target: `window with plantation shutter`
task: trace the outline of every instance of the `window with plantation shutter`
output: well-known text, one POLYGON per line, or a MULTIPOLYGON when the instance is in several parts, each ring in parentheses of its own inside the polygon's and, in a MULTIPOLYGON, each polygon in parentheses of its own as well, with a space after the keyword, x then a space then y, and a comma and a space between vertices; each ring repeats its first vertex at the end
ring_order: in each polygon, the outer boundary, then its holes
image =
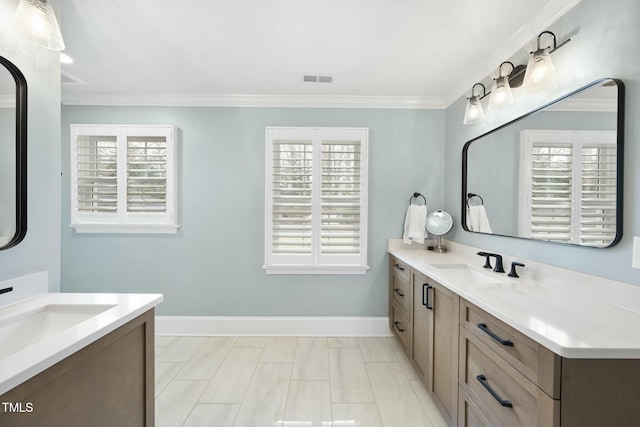
POLYGON ((175 126, 91 125, 71 125, 71 225, 79 233, 175 233, 179 227, 177 221, 176 144, 174 140, 176 133, 175 126))
POLYGON ((520 198, 520 235, 524 237, 598 247, 607 247, 616 238, 616 169, 617 159, 616 132, 602 131, 555 131, 527 130, 521 132, 521 193, 525 196, 520 198))
POLYGON ((357 128, 267 128, 266 179, 265 270, 270 274, 366 274, 367 186, 367 129, 357 128))

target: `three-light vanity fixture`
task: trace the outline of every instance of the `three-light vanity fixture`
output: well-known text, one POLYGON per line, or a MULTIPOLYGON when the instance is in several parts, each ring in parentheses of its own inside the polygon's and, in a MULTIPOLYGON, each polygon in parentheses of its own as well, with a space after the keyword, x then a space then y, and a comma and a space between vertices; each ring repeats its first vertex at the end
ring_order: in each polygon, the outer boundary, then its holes
POLYGON ((475 124, 481 122, 485 119, 485 115, 481 100, 490 94, 488 109, 493 110, 512 104, 514 100, 511 88, 523 86, 529 94, 534 94, 557 86, 555 71, 550 54, 570 41, 569 38, 558 46, 555 34, 549 31, 543 31, 537 37, 537 49, 531 52, 527 66, 521 65, 516 66, 508 61, 502 62, 498 68, 498 75, 494 80, 491 91, 487 94, 485 86, 481 83, 477 83, 472 86, 471 95, 468 99, 463 124, 475 124), (552 45, 542 48, 540 43, 542 36, 552 36, 552 45), (476 94, 476 87, 482 88, 482 94, 476 94))

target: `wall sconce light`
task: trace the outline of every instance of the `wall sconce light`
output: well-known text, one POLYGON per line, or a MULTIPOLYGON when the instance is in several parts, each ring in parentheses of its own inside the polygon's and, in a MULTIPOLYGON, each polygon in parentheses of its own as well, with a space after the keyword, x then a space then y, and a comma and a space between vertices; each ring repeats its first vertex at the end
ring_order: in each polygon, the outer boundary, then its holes
POLYGON ((477 83, 472 86, 471 97, 468 98, 463 124, 475 124, 480 122, 484 120, 485 116, 481 101, 487 95, 485 86, 481 83, 477 83), (475 95, 474 91, 476 86, 480 86, 483 92, 482 96, 478 95, 475 95))
POLYGON ((542 84, 547 87, 557 85, 555 70, 550 55, 550 53, 558 49, 571 40, 568 39, 558 46, 556 42, 556 37, 554 33, 549 31, 544 31, 538 35, 537 44, 537 50, 530 53, 530 57, 528 63, 524 80, 524 85, 530 90, 534 90, 542 84), (541 38, 544 34, 552 36, 553 44, 542 49, 540 43, 541 38))
POLYGON ((65 46, 54 11, 46 0, 20 0, 13 21, 14 30, 23 38, 32 43, 45 48, 58 51, 64 50, 65 46))
POLYGON ((508 105, 513 103, 513 97, 509 80, 510 75, 514 72, 515 66, 510 61, 506 61, 501 63, 498 69, 498 77, 494 81, 488 105, 488 109, 490 109, 504 105, 508 105), (511 71, 504 76, 502 70, 504 65, 511 65, 511 71))

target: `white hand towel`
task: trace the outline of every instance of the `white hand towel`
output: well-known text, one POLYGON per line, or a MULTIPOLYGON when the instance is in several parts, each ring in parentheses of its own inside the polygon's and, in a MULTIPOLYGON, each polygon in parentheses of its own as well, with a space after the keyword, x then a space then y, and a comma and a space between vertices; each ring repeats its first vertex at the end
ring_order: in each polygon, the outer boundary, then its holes
POLYGON ((486 212, 484 205, 474 205, 472 206, 467 206, 467 228, 472 231, 487 233, 492 233, 492 231, 486 212))
POLYGON ((415 241, 420 244, 424 244, 426 232, 426 227, 427 207, 424 205, 409 205, 406 214, 404 227, 403 242, 406 244, 410 244, 415 241))

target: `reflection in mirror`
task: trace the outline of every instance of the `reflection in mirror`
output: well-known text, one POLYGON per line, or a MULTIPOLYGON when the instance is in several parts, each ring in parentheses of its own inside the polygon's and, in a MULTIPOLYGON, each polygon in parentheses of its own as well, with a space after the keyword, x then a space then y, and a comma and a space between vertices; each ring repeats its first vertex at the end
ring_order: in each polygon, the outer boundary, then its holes
POLYGON ((468 231, 603 248, 615 245, 622 238, 622 194, 624 86, 620 80, 602 79, 466 143, 463 149, 463 193, 462 202, 463 228, 468 231))
POLYGON ((444 253, 448 250, 446 248, 442 243, 442 236, 450 231, 453 225, 452 217, 446 212, 442 211, 436 211, 428 215, 426 223, 426 227, 429 232, 437 237, 437 245, 434 251, 438 253, 444 253))
POLYGON ((26 233, 26 99, 26 80, 20 71, 9 61, 0 56, 0 249, 5 249, 16 245, 23 239, 26 233))

